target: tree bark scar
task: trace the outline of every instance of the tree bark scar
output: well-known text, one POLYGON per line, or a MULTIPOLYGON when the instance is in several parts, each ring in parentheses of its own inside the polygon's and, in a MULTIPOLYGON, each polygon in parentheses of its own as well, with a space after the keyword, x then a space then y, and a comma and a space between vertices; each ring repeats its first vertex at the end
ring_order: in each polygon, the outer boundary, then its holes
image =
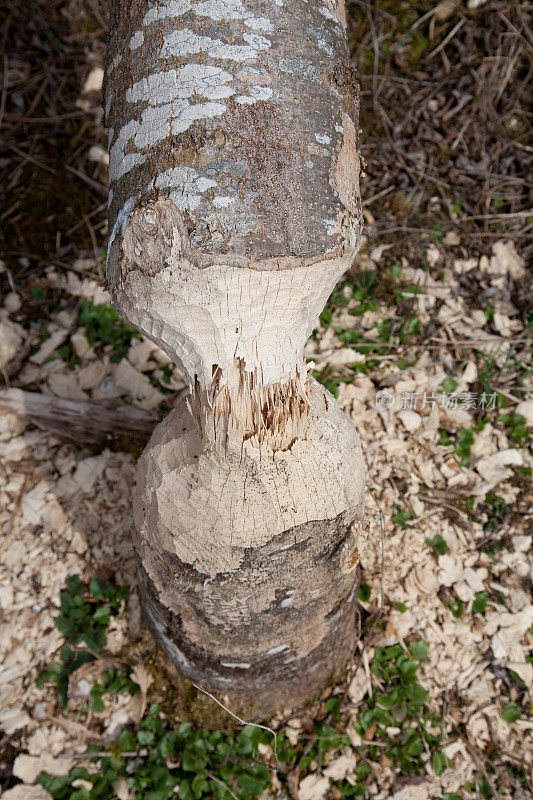
POLYGON ((303 364, 303 347, 336 280, 349 268, 359 245, 361 226, 357 129, 358 91, 350 65, 341 3, 336 0, 295 0, 281 6, 260 0, 170 0, 138 2, 114 0, 106 73, 106 118, 110 127, 110 230, 107 274, 113 300, 123 317, 156 342, 184 371, 192 389, 191 406, 205 436, 227 447, 227 436, 236 430, 242 439, 254 438, 274 450, 288 448, 306 432, 308 374, 303 364))
MULTIPOLYGON (((227 449, 227 436, 239 435, 241 440, 253 438, 274 450, 290 448, 295 440, 305 436, 309 405, 308 370, 303 361, 303 348, 334 283, 349 265, 349 257, 336 258, 286 269, 246 269, 228 264, 198 266, 187 235, 183 215, 169 199, 160 199, 132 207, 125 225, 122 246, 124 252, 120 279, 112 288, 114 303, 123 316, 166 351, 185 373, 191 387, 191 409, 205 437, 227 449)), ((339 191, 344 191, 339 178, 339 191)))
POLYGON ((144 596, 149 597, 149 618, 157 621, 158 640, 168 654, 175 647, 184 657, 186 676, 214 689, 226 690, 229 679, 233 692, 250 694, 250 681, 254 691, 262 692, 270 687, 274 672, 278 692, 302 691, 306 672, 317 660, 326 661, 321 670, 325 681, 337 670, 353 644, 355 634, 353 605, 348 599, 355 589, 356 576, 354 571, 347 572, 343 560, 344 545, 351 537, 350 528, 341 514, 339 518, 301 526, 299 531, 286 530, 284 538, 290 541, 297 537, 302 546, 272 552, 272 545, 249 550, 239 572, 210 579, 175 558, 158 559, 155 577, 149 575, 143 544, 137 541, 136 548, 144 596), (253 609, 253 597, 267 591, 272 600, 266 608, 253 609), (324 548, 324 530, 328 530, 328 545, 324 548), (276 587, 269 586, 274 574, 278 583, 276 587))
POLYGON ((231 451, 221 459, 214 451, 210 453, 194 431, 187 411, 179 408, 159 426, 141 460, 134 510, 135 524, 134 543, 138 561, 146 615, 162 648, 186 676, 216 691, 230 692, 242 700, 260 697, 263 704, 252 712, 264 717, 283 702, 297 702, 309 692, 309 680, 316 689, 325 683, 345 662, 354 645, 354 594, 357 582, 356 553, 361 541, 360 526, 352 523, 362 515, 364 470, 356 434, 331 400, 327 424, 318 423, 315 409, 322 406, 323 388, 312 386, 309 443, 297 442, 294 453, 277 453, 274 460, 258 458, 255 450, 231 451), (329 508, 338 510, 330 516, 323 497, 317 506, 318 485, 330 497, 329 508), (301 518, 305 520, 292 526, 287 520, 301 518), (201 517, 193 515, 198 506, 204 510, 201 517), (307 443, 313 460, 304 454, 307 443), (303 485, 295 478, 300 472, 303 485))
POLYGON ((182 253, 182 247, 187 240, 187 236, 182 216, 174 204, 169 199, 161 199, 157 201, 148 201, 141 203, 131 212, 122 243, 124 255, 122 271, 123 280, 133 269, 140 269, 147 275, 152 277, 158 274, 167 264, 169 253, 173 250, 178 253, 182 253))

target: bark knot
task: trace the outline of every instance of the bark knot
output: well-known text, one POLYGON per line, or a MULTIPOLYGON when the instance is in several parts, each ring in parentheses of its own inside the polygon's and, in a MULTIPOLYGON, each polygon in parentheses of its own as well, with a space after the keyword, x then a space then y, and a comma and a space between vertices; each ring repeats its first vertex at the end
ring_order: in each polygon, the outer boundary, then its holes
POLYGON ((181 215, 175 204, 169 199, 161 198, 155 201, 151 200, 142 203, 132 210, 124 235, 123 244, 124 259, 122 267, 123 275, 132 269, 139 268, 147 275, 154 276, 166 266, 168 258, 172 252, 181 253, 184 248, 186 240, 186 234, 181 215))

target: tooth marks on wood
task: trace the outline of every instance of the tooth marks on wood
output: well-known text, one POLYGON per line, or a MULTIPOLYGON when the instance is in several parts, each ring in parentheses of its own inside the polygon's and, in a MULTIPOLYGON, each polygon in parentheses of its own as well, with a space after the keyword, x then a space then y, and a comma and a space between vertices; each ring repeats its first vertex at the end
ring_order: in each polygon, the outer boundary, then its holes
POLYGON ((334 285, 350 267, 359 246, 362 223, 358 181, 357 92, 350 67, 342 0, 291 0, 280 5, 259 0, 171 0, 140 2, 114 0, 106 85, 106 116, 110 130, 110 234, 107 272, 113 301, 122 316, 163 349, 186 375, 191 394, 156 429, 140 461, 134 502, 135 542, 139 558, 145 612, 159 641, 182 672, 206 685, 260 704, 260 716, 319 688, 348 657, 353 647, 358 552, 361 544, 365 471, 357 434, 332 397, 311 378, 303 357, 304 346, 334 285))
MULTIPOLYGON (((139 535, 151 544, 146 557, 157 551, 173 553, 184 562, 211 576, 241 570, 248 548, 259 548, 272 540, 275 544, 273 551, 295 543, 284 539, 284 532, 308 522, 335 518, 344 513, 347 526, 362 515, 365 471, 359 441, 353 426, 332 400, 326 413, 322 411, 325 390, 313 380, 310 385, 307 437, 297 439, 290 449, 274 451, 266 444, 234 434, 219 448, 199 433, 197 424, 183 402, 156 429, 139 465, 139 477, 134 504, 135 525, 139 535), (201 507, 203 511, 200 519, 196 516, 201 507)), ((349 564, 350 553, 343 551, 343 563, 349 564)))

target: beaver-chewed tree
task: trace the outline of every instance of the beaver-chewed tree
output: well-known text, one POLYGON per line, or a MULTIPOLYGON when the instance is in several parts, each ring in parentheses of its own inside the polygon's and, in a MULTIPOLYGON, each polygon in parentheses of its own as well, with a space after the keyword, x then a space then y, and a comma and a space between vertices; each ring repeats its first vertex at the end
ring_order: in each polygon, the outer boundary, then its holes
POLYGON ((357 433, 332 396, 312 378, 302 351, 332 288, 351 264, 361 236, 357 88, 349 61, 343 0, 113 0, 105 89, 110 145, 110 226, 108 276, 114 304, 122 316, 166 351, 187 377, 191 392, 157 427, 141 459, 134 497, 135 543, 145 615, 161 647, 184 675, 258 717, 311 695, 346 664, 353 649, 358 531, 363 509, 365 471, 357 433))

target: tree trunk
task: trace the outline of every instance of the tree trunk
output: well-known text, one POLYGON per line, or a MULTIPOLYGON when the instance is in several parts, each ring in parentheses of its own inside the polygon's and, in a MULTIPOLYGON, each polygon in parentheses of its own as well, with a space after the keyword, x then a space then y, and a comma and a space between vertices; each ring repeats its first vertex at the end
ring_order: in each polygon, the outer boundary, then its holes
POLYGON ((110 229, 107 272, 115 306, 126 319, 165 350, 189 379, 190 395, 156 429, 140 461, 134 503, 136 548, 145 614, 162 648, 185 676, 227 697, 257 717, 310 696, 345 665, 354 647, 358 521, 362 516, 365 472, 357 433, 332 396, 310 376, 302 351, 332 288, 351 264, 358 247, 361 226, 357 118, 357 87, 348 56, 343 0, 113 0, 106 80, 106 111, 110 132, 110 229))

